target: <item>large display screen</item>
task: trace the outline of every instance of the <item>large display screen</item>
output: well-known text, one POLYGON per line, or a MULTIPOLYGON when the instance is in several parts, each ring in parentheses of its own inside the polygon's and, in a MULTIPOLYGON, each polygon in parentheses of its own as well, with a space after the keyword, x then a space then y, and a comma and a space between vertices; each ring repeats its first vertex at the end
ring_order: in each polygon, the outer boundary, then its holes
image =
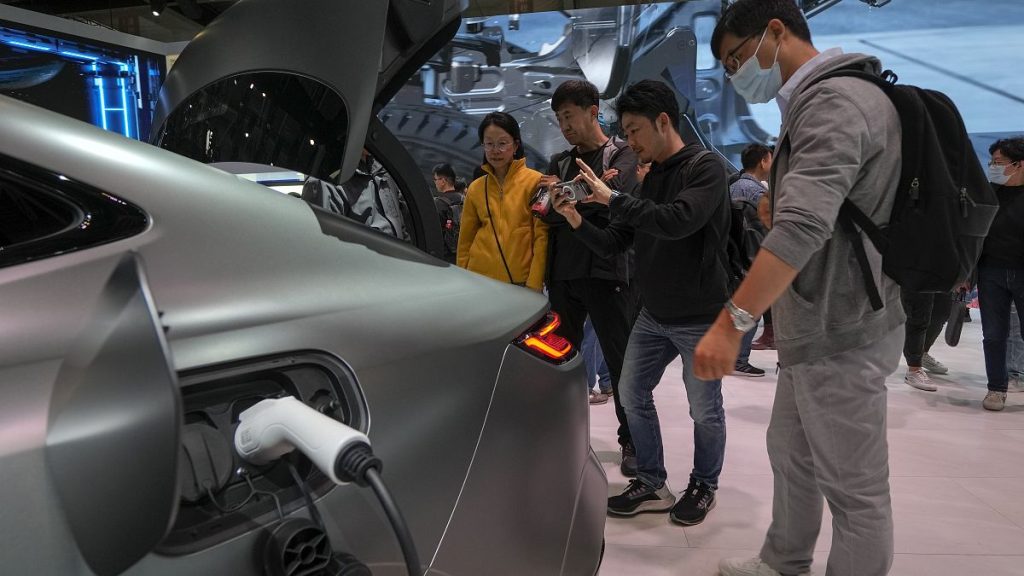
POLYGON ((130 138, 146 140, 149 135, 158 92, 165 73, 165 56, 75 37, 60 35, 50 31, 28 29, 22 25, 0 20, 0 94, 11 97, 79 119, 130 138))

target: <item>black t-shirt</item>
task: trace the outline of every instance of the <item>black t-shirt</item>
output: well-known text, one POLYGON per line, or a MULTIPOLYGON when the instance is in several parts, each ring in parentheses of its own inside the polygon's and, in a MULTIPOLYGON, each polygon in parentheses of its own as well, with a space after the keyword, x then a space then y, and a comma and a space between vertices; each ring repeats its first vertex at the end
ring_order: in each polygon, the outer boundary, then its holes
POLYGON ((1024 186, 997 186, 995 190, 999 201, 999 208, 986 239, 979 265, 993 268, 1024 269, 1024 186))
MULTIPOLYGON (((569 226, 557 226, 549 230, 549 242, 554 242, 553 260, 550 264, 551 275, 550 280, 555 281, 573 280, 591 277, 593 252, 576 237, 569 226)), ((578 154, 575 148, 571 151, 571 157, 566 174, 562 176, 558 171, 558 165, 554 161, 549 167, 548 174, 558 175, 565 181, 572 180, 581 172, 575 160, 582 159, 598 176, 602 175, 602 161, 604 150, 603 146, 593 151, 578 154)), ((607 221, 608 208, 600 203, 585 204, 581 202, 577 204, 577 209, 583 217, 592 218, 602 211, 604 220, 607 221)), ((612 145, 610 139, 605 146, 612 145)))

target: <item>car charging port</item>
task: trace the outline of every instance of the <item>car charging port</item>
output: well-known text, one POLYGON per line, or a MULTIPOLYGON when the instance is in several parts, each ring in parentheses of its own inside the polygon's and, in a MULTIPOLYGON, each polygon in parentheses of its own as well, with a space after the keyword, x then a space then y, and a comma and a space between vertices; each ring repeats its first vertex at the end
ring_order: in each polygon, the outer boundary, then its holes
MULTIPOLYGON (((241 412, 234 439, 235 449, 241 458, 258 465, 264 465, 281 458, 298 449, 337 485, 352 482, 360 486, 370 486, 379 500, 400 544, 409 576, 423 574, 414 543, 403 516, 380 475, 382 463, 373 453, 368 439, 364 434, 323 414, 293 397, 266 399, 241 412)), ((303 545, 278 547, 292 555, 300 553, 297 559, 308 558, 311 562, 319 558, 316 547, 308 543, 303 545)), ((317 523, 322 524, 307 492, 307 502, 317 523)))

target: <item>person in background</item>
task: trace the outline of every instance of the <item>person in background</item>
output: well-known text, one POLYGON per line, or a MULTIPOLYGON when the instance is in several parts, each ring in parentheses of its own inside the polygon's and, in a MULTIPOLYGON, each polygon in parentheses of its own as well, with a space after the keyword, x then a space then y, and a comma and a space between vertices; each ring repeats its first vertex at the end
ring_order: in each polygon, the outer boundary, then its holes
MULTIPOLYGON (((768 230, 760 220, 759 205, 768 192, 767 181, 770 175, 772 156, 771 148, 755 143, 747 146, 741 153, 742 171, 739 176, 730 186, 730 194, 734 208, 738 206, 742 211, 747 226, 756 232, 753 237, 762 239, 768 230)), ((764 313, 764 329, 758 347, 754 348, 754 340, 756 329, 748 332, 744 337, 733 374, 738 376, 761 377, 765 376, 765 371, 750 364, 749 360, 751 349, 774 349, 772 321, 770 309, 764 313)), ((759 247, 760 244, 749 246, 747 253, 753 255, 759 247)))
POLYGON ((754 143, 745 147, 741 153, 742 173, 730 186, 730 195, 733 200, 747 200, 757 206, 761 198, 768 190, 767 182, 770 175, 772 160, 772 152, 770 148, 761 144, 754 143))
POLYGON ((464 193, 467 185, 463 179, 458 178, 454 169, 451 164, 445 163, 441 163, 434 166, 432 170, 432 174, 433 180, 438 197, 448 193, 464 193))
POLYGON ((585 366, 589 391, 589 403, 593 405, 604 404, 613 396, 613 392, 610 373, 602 351, 601 346, 589 317, 588 317, 584 326, 584 332, 581 350, 585 366))
POLYGON ((485 174, 471 183, 466 196, 457 248, 457 265, 497 280, 527 287, 540 292, 543 287, 546 264, 548 234, 547 225, 532 216, 529 205, 530 198, 540 183, 541 173, 526 166, 519 126, 515 118, 505 112, 494 112, 485 116, 477 131, 484 150, 484 163, 482 167, 485 174))
MULTIPOLYGON (((634 263, 630 253, 605 256, 593 253, 575 234, 562 215, 551 209, 543 219, 549 226, 547 285, 552 308, 563 320, 558 333, 578 347, 583 338, 584 321, 589 315, 611 377, 612 397, 618 422, 617 438, 622 458, 620 469, 625 476, 636 475, 635 456, 629 428, 618 391, 623 359, 635 314, 635 289, 631 286, 634 263)), ((598 120, 600 100, 597 88, 586 80, 570 80, 559 85, 552 96, 551 107, 558 121, 560 130, 570 148, 552 156, 542 183, 549 186, 574 179, 581 172, 576 160, 586 164, 610 186, 626 193, 634 193, 639 185, 634 176, 637 163, 636 155, 622 139, 609 137, 603 132, 598 120)), ((602 230, 610 224, 610 210, 603 204, 580 205, 579 215, 602 230)), ((557 192, 549 187, 549 195, 557 192)))
POLYGON ((990 147, 989 179, 995 189, 999 203, 999 209, 986 238, 978 267, 978 295, 981 314, 988 391, 982 403, 984 409, 991 411, 1004 410, 1008 387, 1007 362, 1007 344, 1011 303, 1015 304, 1018 314, 1024 313, 1024 236, 1021 232, 1024 227, 1024 136, 999 140, 990 147))
MULTIPOLYGON (((898 368, 905 321, 898 285, 882 273, 875 280, 884 305, 876 311, 863 282, 849 280, 856 271, 854 241, 836 225, 840 206, 848 199, 878 225, 889 219, 900 175, 901 121, 890 99, 875 84, 853 77, 822 78, 834 70, 852 68, 877 75, 882 71, 879 59, 862 54, 845 54, 838 48, 820 52, 814 47, 805 17, 794 0, 737 0, 724 10, 712 35, 711 48, 737 93, 752 104, 776 100, 782 115, 780 142, 773 157, 771 228, 748 274, 696 349, 696 372, 700 378, 716 378, 733 369, 743 335, 756 325, 755 317, 772 307, 780 368, 766 441, 774 480, 772 521, 759 554, 752 558, 722 559, 719 568, 721 576, 778 576, 810 573, 826 501, 832 514, 832 538, 826 572, 828 576, 884 576, 891 569, 894 548, 887 437, 887 377, 898 368)), ((873 269, 881 269, 881 254, 869 248, 867 258, 873 269)))
POLYGON ((642 512, 669 512, 670 521, 686 526, 702 523, 715 505, 719 478, 724 463, 726 427, 720 378, 701 379, 693 372, 693 349, 728 297, 728 274, 725 264, 730 211, 725 168, 720 158, 698 146, 686 146, 679 133, 680 115, 674 91, 662 81, 643 80, 628 87, 617 100, 617 112, 631 148, 637 153, 640 161, 653 164, 636 197, 606 186, 591 167, 579 160, 581 175, 592 193, 583 202, 609 205, 612 221, 604 230, 581 217, 574 202, 559 195, 555 206, 577 236, 597 254, 620 254, 635 245, 637 267, 636 276, 643 306, 632 329, 622 368, 621 396, 636 451, 637 476, 622 493, 608 499, 609 514, 630 517, 642 512), (677 500, 669 488, 659 416, 653 394, 670 362, 682 356, 682 377, 694 426, 693 464, 687 487, 677 500))
POLYGON ((435 207, 437 211, 442 232, 443 246, 443 259, 451 263, 455 263, 459 236, 461 229, 461 218, 464 205, 466 187, 465 182, 458 178, 451 164, 443 163, 435 166, 432 171, 433 178, 438 194, 434 199, 435 207))

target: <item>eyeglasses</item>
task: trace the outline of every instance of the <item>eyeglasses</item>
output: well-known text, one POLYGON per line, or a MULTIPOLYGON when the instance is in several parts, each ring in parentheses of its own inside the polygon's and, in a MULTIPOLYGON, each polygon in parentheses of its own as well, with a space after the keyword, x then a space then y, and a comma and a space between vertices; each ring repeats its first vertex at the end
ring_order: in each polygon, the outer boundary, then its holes
POLYGON ((494 143, 490 142, 482 144, 485 151, 494 151, 503 152, 509 149, 514 144, 506 141, 494 143))
POLYGON ((1018 165, 1020 161, 998 162, 990 161, 988 164, 989 167, 1002 167, 1004 168, 1008 166, 1018 165))
POLYGON ((727 54, 724 60, 726 69, 726 77, 731 78, 738 70, 742 63, 739 60, 736 54, 740 51, 745 44, 758 35, 757 33, 756 33, 747 37, 743 41, 727 54))

